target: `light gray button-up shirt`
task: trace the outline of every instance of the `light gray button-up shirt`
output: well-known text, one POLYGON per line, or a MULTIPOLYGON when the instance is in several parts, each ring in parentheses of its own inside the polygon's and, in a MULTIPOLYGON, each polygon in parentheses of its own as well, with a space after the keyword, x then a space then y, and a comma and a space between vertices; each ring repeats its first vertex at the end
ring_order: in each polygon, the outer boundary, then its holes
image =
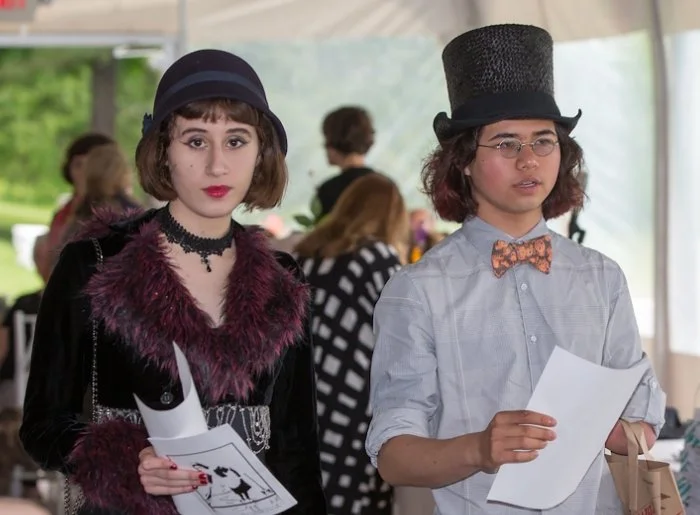
MULTIPOLYGON (((555 345, 604 367, 623 369, 648 361, 641 348, 640 338, 625 277, 617 263, 598 252, 581 246, 549 230, 543 219, 528 235, 516 240, 478 218, 472 218, 415 264, 402 269, 387 283, 375 308, 374 329, 376 341, 371 370, 371 406, 373 416, 365 445, 374 465, 381 446, 394 436, 407 435, 444 439, 484 430, 498 411, 524 409, 555 345), (499 280, 492 271, 490 257, 495 240, 525 241, 548 233, 552 235, 553 259, 550 274, 543 274, 527 263, 508 270, 499 280)), ((541 512, 485 502, 495 475, 477 473, 468 479, 434 491, 439 515, 485 514, 505 515, 541 512)), ((598 515, 623 513, 601 450, 574 494, 547 514, 598 515)), ((645 420, 659 431, 664 421, 665 396, 649 367, 623 413, 627 421, 645 420)))

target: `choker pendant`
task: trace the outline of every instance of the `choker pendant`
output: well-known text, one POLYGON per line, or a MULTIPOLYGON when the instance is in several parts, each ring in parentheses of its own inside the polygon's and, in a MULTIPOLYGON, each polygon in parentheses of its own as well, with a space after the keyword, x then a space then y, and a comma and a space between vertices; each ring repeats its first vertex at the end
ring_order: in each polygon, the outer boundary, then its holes
POLYGON ((205 238, 197 236, 189 232, 178 222, 172 216, 167 206, 157 211, 156 218, 160 225, 162 231, 168 242, 179 245, 185 253, 195 253, 199 255, 202 263, 208 272, 212 272, 210 256, 215 255, 221 256, 225 250, 233 247, 234 237, 234 223, 232 221, 225 235, 220 238, 205 238))
POLYGON ((205 256, 201 256, 201 262, 205 265, 207 272, 211 272, 212 271, 208 256, 204 255, 205 256))

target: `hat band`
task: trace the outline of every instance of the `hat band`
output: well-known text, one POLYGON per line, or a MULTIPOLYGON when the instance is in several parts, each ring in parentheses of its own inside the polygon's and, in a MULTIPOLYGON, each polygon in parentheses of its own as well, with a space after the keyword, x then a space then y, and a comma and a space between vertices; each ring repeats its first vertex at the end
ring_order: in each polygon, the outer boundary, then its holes
POLYGON ((241 86, 257 97, 261 101, 262 105, 267 106, 267 101, 261 88, 241 75, 227 72, 217 71, 206 71, 196 73, 186 77, 177 82, 163 93, 158 99, 158 106, 154 106, 154 112, 158 112, 158 107, 167 104, 168 100, 180 91, 190 86, 207 82, 222 82, 234 84, 241 86))
POLYGON ((562 116, 552 95, 542 92, 519 92, 504 92, 471 98, 452 111, 452 121, 475 119, 480 119, 503 116, 540 115, 551 117, 557 117, 562 116))

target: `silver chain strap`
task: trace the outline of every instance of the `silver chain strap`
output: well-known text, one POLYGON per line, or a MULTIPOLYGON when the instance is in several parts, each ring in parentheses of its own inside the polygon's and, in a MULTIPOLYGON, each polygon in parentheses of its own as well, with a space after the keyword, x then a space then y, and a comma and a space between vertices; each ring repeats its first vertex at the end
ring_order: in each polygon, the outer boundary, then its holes
MULTIPOLYGON (((92 324, 92 352, 91 375, 91 416, 90 418, 92 422, 97 422, 98 390, 97 356, 98 338, 98 322, 93 317, 92 324)), ((66 475, 64 482, 64 514, 77 515, 82 502, 82 495, 78 494, 76 499, 73 503, 70 481, 66 475)), ((100 244, 95 238, 91 238, 96 254, 97 260, 96 260, 98 272, 103 263, 104 258, 100 244)))
MULTIPOLYGON (((98 390, 97 354, 98 342, 97 334, 98 330, 96 319, 93 318, 92 325, 92 345, 91 396, 91 418, 92 422, 97 422, 98 390)), ((104 259, 101 247, 97 239, 93 238, 91 240, 95 249, 97 257, 97 265, 98 271, 101 269, 104 259)))

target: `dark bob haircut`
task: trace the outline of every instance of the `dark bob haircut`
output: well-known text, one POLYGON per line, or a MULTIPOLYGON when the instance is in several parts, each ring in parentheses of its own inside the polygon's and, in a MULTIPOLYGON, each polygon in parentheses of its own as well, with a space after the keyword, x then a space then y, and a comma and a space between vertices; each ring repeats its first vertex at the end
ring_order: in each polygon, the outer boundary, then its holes
POLYGON ((253 126, 256 130, 260 144, 259 158, 250 187, 242 202, 248 210, 273 208, 280 204, 284 194, 288 180, 288 175, 284 152, 282 151, 278 136, 271 121, 260 111, 243 102, 227 99, 210 99, 192 102, 176 110, 164 120, 158 129, 150 131, 139 143, 136 150, 136 164, 141 185, 146 193, 161 201, 174 200, 177 195, 173 188, 169 170, 166 165, 168 148, 170 144, 175 119, 177 115, 189 120, 198 119, 213 121, 223 114, 228 119, 253 126))

